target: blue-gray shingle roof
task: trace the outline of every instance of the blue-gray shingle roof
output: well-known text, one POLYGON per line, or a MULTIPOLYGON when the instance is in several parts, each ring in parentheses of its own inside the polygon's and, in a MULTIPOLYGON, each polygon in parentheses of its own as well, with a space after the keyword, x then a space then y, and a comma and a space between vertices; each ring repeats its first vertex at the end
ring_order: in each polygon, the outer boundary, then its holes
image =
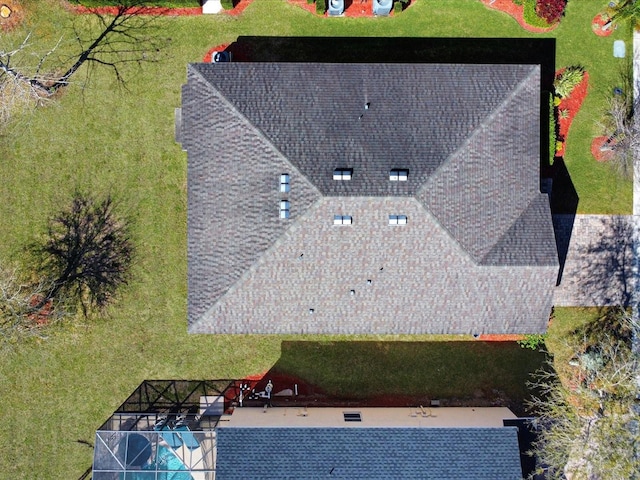
POLYGON ((516 427, 493 428, 220 428, 217 432, 217 454, 216 479, 225 480, 254 478, 267 479, 365 479, 478 480, 516 480, 522 478, 516 427))

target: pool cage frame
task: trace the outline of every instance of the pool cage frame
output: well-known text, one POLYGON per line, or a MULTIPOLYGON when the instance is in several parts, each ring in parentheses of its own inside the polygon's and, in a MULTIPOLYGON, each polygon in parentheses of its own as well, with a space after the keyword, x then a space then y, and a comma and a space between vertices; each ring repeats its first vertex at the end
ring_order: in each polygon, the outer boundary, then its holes
POLYGON ((136 389, 102 426, 96 432, 92 480, 208 480, 214 478, 216 453, 215 428, 236 399, 238 392, 237 382, 233 380, 145 380, 136 389))

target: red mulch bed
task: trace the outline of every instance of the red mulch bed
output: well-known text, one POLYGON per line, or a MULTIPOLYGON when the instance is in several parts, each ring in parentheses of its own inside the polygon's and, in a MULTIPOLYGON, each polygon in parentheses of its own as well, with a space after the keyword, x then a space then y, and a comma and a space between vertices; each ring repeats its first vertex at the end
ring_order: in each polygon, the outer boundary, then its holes
POLYGON ((521 334, 481 334, 478 338, 478 340, 483 341, 518 341, 522 340, 526 337, 521 334))
MULTIPOLYGON (((202 7, 178 8, 152 7, 140 7, 138 12, 142 15, 155 15, 178 16, 185 16, 202 15, 202 7)), ((110 15, 114 15, 117 11, 117 7, 92 7, 90 8, 79 5, 70 6, 70 9, 80 14, 95 13, 110 15)), ((235 16, 241 14, 253 0, 239 0, 235 7, 230 10, 224 10, 220 13, 235 16)))
POLYGON ((600 136, 595 138, 594 138, 591 144, 591 153, 594 158, 599 162, 603 162, 611 160, 613 156, 613 150, 601 150, 601 146, 606 143, 608 136, 600 136))
MULTIPOLYGON (((429 406, 432 399, 427 394, 423 395, 386 394, 362 398, 340 398, 329 395, 321 389, 297 377, 279 372, 270 371, 262 374, 253 375, 239 381, 225 392, 225 397, 229 404, 237 402, 241 384, 246 384, 257 392, 263 392, 269 380, 274 385, 271 403, 273 407, 292 406, 345 407, 408 407, 429 406), (275 394, 287 389, 294 391, 297 384, 298 396, 279 396, 275 394)), ((473 398, 466 399, 446 398, 446 406, 507 406, 508 400, 498 391, 487 392, 478 391, 473 398)), ((266 399, 251 400, 247 398, 248 392, 244 392, 243 406, 261 407, 266 403, 266 399)))
POLYGON ((232 61, 246 62, 251 61, 251 53, 245 44, 231 43, 233 44, 221 44, 209 49, 203 58, 203 62, 210 63, 212 59, 213 52, 227 51, 231 53, 233 57, 232 61))
POLYGON ((8 10, 8 14, 7 18, 0 16, 0 30, 7 32, 11 30, 17 26, 23 21, 24 17, 24 11, 20 3, 16 0, 0 0, 0 7, 5 6, 8 10))
POLYGON ((607 29, 602 28, 610 21, 609 16, 605 13, 601 13, 596 15, 592 21, 592 29, 595 34, 599 36, 604 37, 611 35, 617 27, 610 24, 607 29))
MULTIPOLYGON (((48 324, 50 319, 53 312, 53 300, 49 299, 41 306, 39 311, 32 313, 28 315, 28 319, 35 325, 42 326, 48 324)), ((35 307, 40 304, 43 300, 43 296, 39 294, 31 296, 30 303, 30 307, 35 307)))
POLYGON ((512 0, 482 0, 482 3, 489 8, 501 11, 513 17, 520 25, 523 29, 536 33, 542 33, 551 31, 557 27, 559 23, 556 24, 549 27, 543 28, 530 25, 524 20, 523 13, 523 6, 515 5, 512 0))
MULTIPOLYGON (((185 16, 202 15, 202 7, 180 8, 152 7, 140 7, 136 9, 140 15, 149 15, 180 16, 185 16)), ((118 7, 114 6, 92 7, 87 7, 80 5, 70 5, 70 9, 76 13, 81 14, 89 14, 96 13, 104 15, 116 15, 118 7)))
MULTIPOLYGON (((561 100, 557 108, 558 112, 565 110, 568 112, 566 118, 561 118, 559 114, 557 119, 559 132, 558 141, 562 141, 562 148, 556 151, 556 156, 562 157, 565 153, 566 147, 566 140, 568 136, 569 129, 573 120, 580 109, 583 102, 588 92, 588 85, 589 75, 585 71, 583 79, 580 84, 578 84, 567 98, 561 100)), ((556 76, 561 73, 563 69, 561 69, 556 72, 556 76)))

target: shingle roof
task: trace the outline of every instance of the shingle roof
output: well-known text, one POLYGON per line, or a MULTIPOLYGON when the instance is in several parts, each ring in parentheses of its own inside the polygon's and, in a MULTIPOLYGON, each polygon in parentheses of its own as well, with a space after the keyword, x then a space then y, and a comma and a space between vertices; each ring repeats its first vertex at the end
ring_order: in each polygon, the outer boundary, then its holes
POLYGON ((507 333, 544 331, 550 306, 558 263, 547 197, 539 194, 539 67, 527 65, 351 64, 310 64, 235 63, 190 65, 183 95, 181 141, 189 156, 188 187, 189 325, 192 332, 230 333, 257 332, 392 333, 507 333), (371 278, 383 265, 388 289, 357 309, 346 307, 342 295, 371 278), (389 231, 387 215, 409 213, 409 225, 389 231), (333 170, 341 167, 354 169, 351 181, 333 181, 333 170), (342 230, 332 224, 333 215, 352 215, 354 224, 342 230), (389 171, 398 167, 410 171, 407 182, 389 181, 389 171), (279 193, 278 180, 281 173, 290 174, 290 192, 279 193), (289 201, 291 217, 285 220, 278 218, 279 201, 289 201), (309 308, 320 314, 309 318, 309 308))
POLYGON ((522 478, 516 427, 497 428, 239 428, 221 428, 217 430, 217 455, 216 478, 223 480, 254 478, 269 479, 345 479, 364 478, 372 480, 390 478, 448 480, 479 479, 514 480, 522 478))

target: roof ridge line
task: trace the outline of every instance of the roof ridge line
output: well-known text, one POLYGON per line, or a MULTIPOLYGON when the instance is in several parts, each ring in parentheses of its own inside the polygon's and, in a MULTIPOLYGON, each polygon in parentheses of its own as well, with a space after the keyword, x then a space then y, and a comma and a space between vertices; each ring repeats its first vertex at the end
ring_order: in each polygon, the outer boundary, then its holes
POLYGON ((318 199, 290 225, 282 233, 269 247, 265 249, 255 262, 240 275, 240 277, 220 296, 217 299, 193 324, 189 326, 190 332, 206 318, 220 302, 237 289, 239 284, 244 282, 249 275, 254 273, 261 263, 262 265, 264 255, 272 251, 283 242, 283 238, 293 229, 298 225, 301 220, 311 214, 310 212, 317 210, 319 204, 325 201, 325 196, 321 195, 318 199))
MULTIPOLYGON (((255 131, 257 135, 269 145, 285 162, 291 166, 291 169, 295 171, 303 177, 320 196, 325 196, 317 187, 300 169, 296 167, 282 151, 276 147, 273 143, 259 127, 254 124, 241 112, 235 106, 227 97, 206 78, 199 69, 195 68, 193 69, 198 72, 198 74, 225 103, 238 117, 255 131)), ((189 64, 190 67, 196 67, 203 64, 201 62, 196 64, 189 64)))
POLYGON ((507 105, 525 86, 527 81, 536 73, 535 68, 533 68, 526 77, 520 80, 516 87, 512 89, 510 93, 505 97, 501 103, 497 106, 486 116, 484 120, 480 122, 469 136, 467 136, 464 142, 442 162, 439 165, 423 184, 416 190, 416 196, 421 194, 427 186, 431 184, 438 175, 438 171, 442 168, 461 151, 466 148, 479 133, 482 128, 487 126, 492 123, 498 113, 502 111, 507 105))

